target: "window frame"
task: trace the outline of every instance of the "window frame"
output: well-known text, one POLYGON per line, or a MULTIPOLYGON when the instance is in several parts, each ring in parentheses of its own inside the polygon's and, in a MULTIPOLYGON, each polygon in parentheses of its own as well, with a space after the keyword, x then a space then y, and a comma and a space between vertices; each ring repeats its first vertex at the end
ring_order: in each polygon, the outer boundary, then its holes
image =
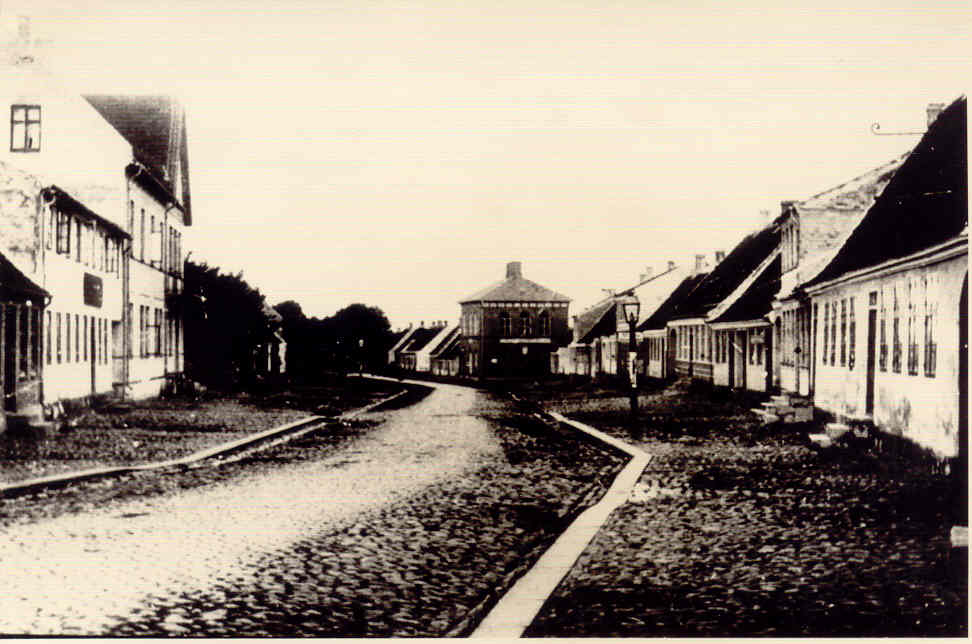
POLYGON ((10 114, 10 151, 22 153, 37 153, 41 151, 41 131, 42 116, 41 105, 31 104, 12 104, 10 114), (22 147, 15 146, 15 129, 18 124, 23 126, 23 134, 22 147), (30 139, 29 134, 31 125, 36 125, 36 131, 37 135, 36 146, 29 146, 30 139), (35 109, 37 110, 37 119, 33 121, 30 117, 30 111, 35 109), (23 110, 23 120, 17 120, 16 115, 18 110, 23 110))

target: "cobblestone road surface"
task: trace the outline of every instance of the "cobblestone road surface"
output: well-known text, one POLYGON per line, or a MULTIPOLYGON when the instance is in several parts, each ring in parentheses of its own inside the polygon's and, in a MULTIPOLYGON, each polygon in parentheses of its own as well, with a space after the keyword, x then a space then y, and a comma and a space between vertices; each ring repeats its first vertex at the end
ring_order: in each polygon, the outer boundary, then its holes
MULTIPOLYGON (((258 476, 244 476, 214 487, 187 490, 177 495, 124 503, 109 510, 62 516, 41 522, 11 526, 0 543, 0 556, 4 569, 0 608, 0 632, 10 634, 99 634, 124 631, 124 625, 153 615, 164 633, 184 634, 189 631, 183 608, 165 609, 204 595, 209 597, 254 584, 255 575, 271 574, 256 564, 270 554, 300 552, 301 546, 316 536, 332 534, 364 512, 377 511, 393 502, 455 477, 503 451, 484 419, 468 413, 482 403, 484 395, 468 388, 442 386, 416 406, 387 413, 384 424, 346 449, 323 460, 293 463, 258 476)), ((296 590, 288 579, 279 578, 275 590, 251 600, 269 604, 296 590)), ((227 610, 217 602, 202 619, 212 623, 223 623, 227 610)))

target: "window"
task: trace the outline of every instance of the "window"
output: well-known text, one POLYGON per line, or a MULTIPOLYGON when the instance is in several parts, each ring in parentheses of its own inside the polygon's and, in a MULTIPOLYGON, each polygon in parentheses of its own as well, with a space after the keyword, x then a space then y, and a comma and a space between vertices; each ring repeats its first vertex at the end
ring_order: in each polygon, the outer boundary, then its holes
POLYGON ((74 338, 75 348, 75 362, 80 361, 80 318, 79 314, 74 314, 74 323, 75 334, 74 338))
POLYGON ((902 348, 900 332, 900 313, 897 284, 892 289, 893 308, 892 313, 892 371, 895 373, 901 373, 901 368, 902 348))
POLYGON ((82 224, 79 219, 74 219, 74 237, 75 241, 74 248, 74 260, 81 263, 82 257, 82 239, 81 241, 82 224))
POLYGON ((62 361, 62 317, 60 312, 56 312, 56 360, 59 365, 62 361))
POLYGON ((836 357, 837 359, 837 312, 838 308, 836 300, 831 303, 831 339, 830 366, 836 366, 837 362, 836 357))
POLYGON ((521 337, 527 337, 531 335, 531 324, 530 315, 528 311, 523 311, 520 315, 520 325, 519 332, 521 337))
POLYGON ((511 322, 510 316, 508 312, 504 311, 499 314, 500 324, 500 332, 503 337, 509 337, 512 335, 511 322))
POLYGON ((49 366, 52 362, 52 348, 51 344, 52 336, 51 338, 52 330, 52 313, 49 311, 46 312, 45 327, 45 344, 46 362, 49 366))
POLYGON ((89 316, 83 316, 83 322, 82 351, 82 359, 87 362, 88 358, 89 332, 89 316))
POLYGON ((538 335, 541 337, 550 337, 551 333, 550 324, 550 317, 548 311, 542 311, 538 317, 538 335))
POLYGON ((918 290, 913 280, 910 280, 908 286, 908 325, 907 329, 908 337, 908 375, 917 375, 919 368, 918 361, 917 324, 917 304, 918 290))
POLYGON ((141 212, 140 226, 139 243, 139 259, 144 261, 145 257, 146 228, 145 223, 146 225, 145 209, 142 207, 141 212))
POLYGON ((887 372, 888 345, 887 342, 886 322, 887 314, 885 299, 885 289, 883 285, 880 293, 879 314, 879 369, 883 372, 887 372))
POLYGON ((36 152, 40 151, 41 134, 40 130, 41 124, 41 107, 37 105, 12 105, 11 110, 11 135, 10 150, 14 152, 36 152))
POLYGON ((161 309, 156 308, 154 314, 154 340, 153 338, 154 346, 154 355, 158 356, 162 355, 162 340, 163 318, 163 313, 161 309))
POLYGON ((937 280, 933 278, 926 282, 924 314, 924 376, 929 377, 934 377, 936 373, 937 345, 935 341, 935 321, 937 310, 937 280))
POLYGON ((822 346, 823 347, 822 354, 822 361, 824 365, 828 364, 827 358, 829 354, 828 353, 829 327, 830 307, 829 302, 825 302, 824 314, 822 346))
POLYGON ((848 299, 849 307, 848 357, 848 368, 853 370, 856 360, 856 328, 854 299, 853 297, 848 299))
POLYGON ((840 335, 841 339, 840 356, 840 366, 846 366, 847 347, 847 300, 843 298, 840 302, 840 335))
POLYGON ((65 362, 71 362, 71 315, 68 313, 65 314, 65 362))
POLYGON ((57 253, 70 255, 71 242, 72 219, 66 212, 57 211, 57 253))

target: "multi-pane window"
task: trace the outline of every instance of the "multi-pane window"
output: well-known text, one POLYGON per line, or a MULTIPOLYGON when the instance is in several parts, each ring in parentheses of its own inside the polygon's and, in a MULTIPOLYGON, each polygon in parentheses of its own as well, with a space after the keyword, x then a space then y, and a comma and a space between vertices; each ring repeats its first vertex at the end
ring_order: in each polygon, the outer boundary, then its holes
POLYGON ((927 278, 925 293, 924 314, 924 376, 929 377, 934 377, 936 373, 937 347, 935 340, 935 323, 937 312, 938 285, 936 276, 927 278))
POLYGON ((512 335, 512 331, 510 313, 504 311, 499 314, 501 335, 505 337, 509 337, 512 335))
POLYGON ((885 288, 882 286, 879 296, 880 297, 879 322, 879 367, 880 371, 887 371, 887 365, 888 351, 886 322, 887 314, 885 294, 885 288))
POLYGON ((531 335, 531 321, 529 312, 525 311, 520 313, 519 322, 519 332, 521 337, 527 337, 531 335))
POLYGON ((908 375, 917 375, 919 371, 919 365, 918 338, 917 340, 918 330, 917 314, 918 306, 918 290, 913 280, 909 280, 908 287, 908 325, 907 329, 908 337, 908 375))
POLYGON ((846 365, 847 343, 847 339, 846 335, 847 331, 847 315, 846 311, 847 305, 846 299, 842 299, 840 302, 840 335, 841 339, 840 356, 840 365, 842 366, 846 365))
POLYGON ((551 335, 550 322, 550 314, 546 311, 542 311, 538 317, 538 335, 541 337, 548 337, 551 335))
POLYGON ((71 348, 71 341, 72 336, 71 331, 71 314, 65 312, 65 362, 71 362, 72 353, 71 348))
POLYGON ((849 315, 848 348, 848 369, 854 369, 856 358, 856 336, 855 305, 855 298, 851 297, 848 301, 849 315))
POLYGON ((12 105, 11 110, 11 131, 10 150, 14 152, 36 152, 40 150, 41 138, 41 107, 37 105, 12 105))
POLYGON ((56 334, 56 359, 57 363, 62 363, 62 314, 58 311, 56 314, 56 326, 55 330, 56 334))
POLYGON ((66 254, 70 255, 71 243, 71 238, 72 220, 69 214, 61 211, 57 211, 57 252, 61 254, 66 254))
POLYGON ((52 312, 47 310, 45 318, 45 346, 46 362, 49 366, 52 362, 52 346, 51 342, 52 338, 52 312))
POLYGON ((80 315, 75 313, 74 320, 74 324, 75 334, 74 338, 75 354, 75 362, 80 362, 80 315))
POLYGON ((837 318, 838 312, 838 303, 835 301, 831 303, 831 339, 830 366, 836 366, 837 362, 837 336, 838 322, 837 318))
POLYGON ((822 361, 824 365, 828 364, 828 358, 829 354, 828 350, 829 344, 830 305, 830 302, 825 302, 824 312, 822 354, 822 361))
POLYGON ((898 288, 895 284, 892 289, 892 370, 895 374, 901 372, 902 347, 900 331, 900 310, 898 292, 898 288))

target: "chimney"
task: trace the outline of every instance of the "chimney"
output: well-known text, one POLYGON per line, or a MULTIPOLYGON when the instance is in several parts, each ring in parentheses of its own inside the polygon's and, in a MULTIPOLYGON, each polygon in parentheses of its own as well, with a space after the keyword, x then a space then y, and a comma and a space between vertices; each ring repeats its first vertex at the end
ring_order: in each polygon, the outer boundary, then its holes
POLYGON ((717 250, 714 255, 715 259, 715 263, 717 264, 724 260, 726 254, 724 250, 717 250))
POLYGON ((424 320, 422 320, 421 322, 420 320, 419 328, 424 328, 424 320))
POLYGON ((671 260, 669 260, 667 264, 667 270, 670 271, 674 270, 676 266, 675 262, 671 260))
POLYGON ((930 127, 943 111, 945 107, 945 103, 929 103, 926 109, 927 119, 927 126, 930 127))
POLYGON ((653 273, 653 269, 650 267, 646 267, 644 271, 640 275, 639 281, 644 282, 648 280, 652 277, 653 273))
POLYGON ((697 274, 703 272, 705 267, 705 254, 695 254, 695 267, 694 272, 697 274))
POLYGON ((517 278, 522 278, 522 264, 518 261, 513 262, 508 262, 506 269, 506 279, 517 278))

